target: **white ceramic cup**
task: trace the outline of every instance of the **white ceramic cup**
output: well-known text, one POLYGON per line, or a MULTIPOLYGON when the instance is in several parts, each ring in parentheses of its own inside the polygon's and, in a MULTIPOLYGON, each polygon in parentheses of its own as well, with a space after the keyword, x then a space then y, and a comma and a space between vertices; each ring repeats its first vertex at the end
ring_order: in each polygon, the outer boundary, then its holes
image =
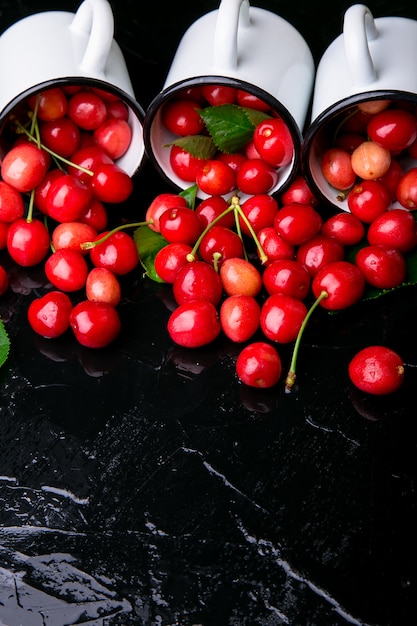
POLYGON ((9 27, 0 37, 0 132, 11 112, 28 97, 51 87, 76 84, 96 87, 117 95, 128 107, 130 124, 132 129, 132 139, 129 149, 116 163, 130 175, 136 173, 142 165, 144 156, 143 127, 144 111, 136 100, 124 58, 118 44, 113 40, 114 22, 112 10, 107 0, 84 0, 75 13, 63 11, 45 11, 28 16, 9 27))
POLYGON ((343 31, 331 44, 320 59, 317 69, 312 103, 311 122, 305 134, 302 150, 302 165, 304 173, 317 194, 338 208, 348 211, 347 201, 328 185, 321 172, 321 162, 323 153, 330 145, 335 123, 349 113, 357 104, 374 100, 393 100, 417 103, 417 21, 408 18, 396 17, 383 17, 375 19, 367 5, 355 4, 348 8, 344 16, 343 31))
MULTIPOLYGON (((279 180, 272 193, 280 189, 294 177, 299 165, 299 154, 303 128, 313 89, 315 68, 311 52, 305 40, 293 26, 273 12, 250 6, 248 0, 221 0, 219 8, 204 15, 192 24, 183 36, 177 49, 162 90, 151 103, 146 113, 144 127, 145 149, 150 159, 165 179, 180 190, 190 186, 176 176, 169 163, 169 152, 165 146, 175 139, 164 127, 161 120, 161 108, 171 98, 178 97, 182 90, 197 86, 216 84, 229 86, 244 90, 264 100, 287 124, 293 136, 295 151, 293 162, 279 171, 279 180)), ((206 197, 200 190, 199 196, 206 197)))

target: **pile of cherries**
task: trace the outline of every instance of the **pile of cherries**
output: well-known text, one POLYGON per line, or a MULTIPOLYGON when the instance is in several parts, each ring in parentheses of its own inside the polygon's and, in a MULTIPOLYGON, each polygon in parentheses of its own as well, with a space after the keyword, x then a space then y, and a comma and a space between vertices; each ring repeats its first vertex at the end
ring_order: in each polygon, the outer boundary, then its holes
MULTIPOLYGON (((59 336, 71 328, 81 345, 94 348, 102 347, 114 340, 120 331, 120 319, 116 308, 121 296, 119 276, 129 272, 136 267, 139 261, 137 249, 132 237, 124 232, 106 230, 108 223, 108 206, 126 201, 133 189, 132 179, 116 162, 130 146, 131 132, 126 105, 116 96, 98 89, 78 86, 54 87, 30 97, 8 120, 2 132, 2 149, 0 189, 0 249, 6 249, 11 258, 20 266, 28 267, 44 263, 46 276, 54 289, 30 303, 28 319, 33 329, 42 336, 52 338, 59 336), (85 289, 85 298, 74 304, 69 294, 85 289)), ((7 272, 0 268, 0 294, 8 287, 7 272)))
MULTIPOLYGON (((159 193, 147 207, 145 221, 136 227, 153 231, 158 243, 152 262, 157 280, 170 284, 176 305, 169 315, 167 329, 173 343, 193 349, 211 343, 222 333, 242 347, 236 361, 236 374, 243 383, 255 387, 271 387, 281 379, 283 367, 277 346, 293 344, 293 355, 285 383, 288 392, 293 387, 300 339, 312 312, 319 306, 330 312, 351 307, 363 297, 367 288, 393 289, 407 280, 406 255, 417 247, 417 228, 411 198, 416 192, 409 178, 406 203, 395 155, 402 151, 394 139, 405 134, 405 110, 389 103, 376 113, 357 109, 349 118, 350 127, 365 117, 369 121, 360 141, 344 128, 323 158, 323 174, 339 194, 349 194, 349 212, 339 212, 324 220, 318 209, 318 200, 300 174, 278 199, 272 190, 280 169, 292 159, 294 147, 288 129, 277 115, 269 115, 258 123, 244 149, 228 154, 219 151, 211 159, 200 159, 174 142, 170 148, 172 167, 191 187, 181 193, 159 193), (399 115, 397 127, 391 119, 384 137, 381 123, 372 122, 382 113, 399 115), (196 201, 197 196, 186 192, 200 188, 208 197, 196 201), (340 182, 350 167, 354 174, 346 184, 340 182), (391 147, 384 143, 391 132, 391 147), (377 155, 384 155, 385 170, 377 155), (371 193, 370 182, 380 190, 371 193), (392 207, 394 197, 402 207, 392 207), (358 149, 362 158, 353 158, 358 149)), ((9 120, 10 145, 1 162, 0 199, 0 244, 16 262, 26 267, 42 262, 53 289, 30 304, 28 318, 33 330, 45 337, 57 337, 71 328, 80 344, 97 349, 109 344, 121 332, 117 308, 121 295, 119 277, 134 270, 141 259, 140 239, 125 232, 126 224, 108 231, 106 203, 124 202, 132 191, 132 179, 115 163, 131 142, 125 107, 117 98, 90 88, 52 89, 29 100, 23 115, 9 120), (86 297, 74 305, 70 295, 84 289, 86 297)), ((166 105, 162 119, 173 134, 184 137, 205 133, 198 111, 204 102, 216 106, 226 102, 263 111, 266 105, 246 92, 215 87, 191 91, 166 105)), ((404 365, 399 355, 385 346, 371 346, 357 354, 348 367, 352 383, 369 394, 393 393, 403 383, 404 365)), ((408 139, 406 150, 411 151, 417 134, 416 121, 408 139)), ((0 293, 8 286, 0 270, 0 293)))

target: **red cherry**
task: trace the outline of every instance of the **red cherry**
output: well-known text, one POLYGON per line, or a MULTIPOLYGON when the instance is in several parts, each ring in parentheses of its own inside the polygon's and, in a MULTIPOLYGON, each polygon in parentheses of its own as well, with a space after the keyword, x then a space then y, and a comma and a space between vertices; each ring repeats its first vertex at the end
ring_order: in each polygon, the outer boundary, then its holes
POLYGON ((236 186, 242 193, 251 195, 268 193, 278 182, 278 173, 274 166, 271 165, 261 158, 254 158, 252 159, 247 159, 240 167, 236 174, 236 186))
POLYGON ((48 258, 45 263, 45 274, 53 286, 65 292, 71 292, 81 290, 85 285, 88 273, 88 265, 83 255, 78 251, 70 249, 61 249, 53 252, 48 258))
POLYGON ((121 286, 118 279, 115 274, 106 268, 99 267, 95 267, 88 272, 85 285, 87 299, 96 302, 104 302, 113 306, 117 306, 120 302, 121 298, 121 286))
POLYGON ((266 112, 270 112, 270 106, 260 98, 246 91, 247 90, 237 89, 236 96, 236 100, 238 105, 260 111, 266 112))
POLYGON ((311 280, 309 271, 303 264, 296 260, 292 259, 280 259, 274 261, 265 268, 262 276, 263 284, 269 295, 279 293, 303 300, 308 296, 311 280))
POLYGON ((396 249, 382 244, 364 246, 356 253, 355 262, 369 284, 380 289, 390 289, 398 286, 405 280, 407 268, 403 254, 396 249))
POLYGON ((335 189, 341 191, 345 191, 351 188, 355 182, 356 178, 356 174, 352 167, 351 156, 350 151, 337 147, 331 147, 324 152, 321 163, 321 169, 326 182, 335 189))
POLYGON ((180 242, 178 243, 172 243, 168 244, 159 250, 155 256, 154 263, 155 270, 160 279, 165 282, 172 284, 174 281, 176 275, 181 268, 188 263, 187 257, 192 251, 191 245, 180 242))
POLYGON ((263 160, 273 166, 274 168, 283 167, 289 164, 293 158, 294 152, 294 144, 291 133, 286 123, 280 118, 272 118, 261 122, 257 125, 254 131, 253 139, 255 147, 263 160))
POLYGON ((60 118, 62 119, 42 123, 39 127, 40 137, 43 145, 57 154, 65 158, 70 158, 75 151, 79 149, 81 140, 80 131, 77 125, 67 117, 60 118))
POLYGON ((68 102, 68 108, 67 115, 78 127, 84 130, 95 131, 105 120, 107 115, 107 111, 105 103, 100 95, 94 91, 81 90, 71 96, 68 102))
MULTIPOLYGON (((262 229, 273 226, 275 218, 278 212, 278 203, 274 197, 268 194, 258 194, 251 196, 241 204, 241 208, 247 220, 256 234, 262 229)), ((240 215, 239 220, 242 232, 249 236, 251 235, 250 231, 246 223, 240 215)))
POLYGON ((109 203, 116 204, 121 203, 127 200, 133 191, 133 182, 131 177, 121 168, 115 164, 101 164, 96 167, 90 181, 90 185, 95 199, 105 203, 109 203))
POLYGON ((57 87, 44 90, 41 92, 29 98, 28 103, 33 112, 36 108, 36 115, 39 120, 48 121, 54 121, 62 118, 66 115, 68 106, 67 96, 61 88, 57 87))
POLYGON ((68 295, 58 290, 54 290, 41 297, 37 298, 30 303, 27 315, 30 326, 36 333, 46 338, 57 338, 66 332, 70 326, 69 317, 73 305, 68 295))
MULTIPOLYGON (((218 218, 222 213, 228 209, 229 205, 226 199, 221 196, 209 196, 209 197, 201 201, 195 210, 196 214, 199 216, 204 228, 218 218)), ((235 220, 233 211, 230 211, 216 222, 216 224, 229 228, 233 228, 235 224, 235 220)))
POLYGON ((195 135, 200 133, 204 128, 204 124, 203 120, 199 114, 200 104, 188 98, 178 98, 170 101, 165 104, 162 109, 161 118, 163 124, 172 134, 180 136, 195 135))
MULTIPOLYGON (((267 260, 263 263, 266 266, 278 259, 293 259, 295 255, 295 247, 280 236, 273 227, 266 227, 257 232, 257 236, 267 260)), ((258 252, 258 258, 260 255, 258 250, 258 252)))
POLYGON ((391 197, 387 189, 382 182, 375 180, 365 180, 353 186, 347 197, 348 206, 352 214, 359 218, 363 223, 369 223, 374 220, 377 216, 388 210, 391 201, 391 197))
POLYGON ((125 154, 130 145, 132 136, 132 131, 128 122, 124 119, 112 118, 108 118, 94 131, 93 136, 94 142, 110 156, 114 160, 118 159, 125 154))
POLYGON ((262 278, 260 273, 253 263, 243 258, 230 258, 224 260, 220 267, 220 276, 224 291, 229 295, 242 295, 255 296, 259 294, 262 286, 262 278))
POLYGON ((100 240, 109 233, 102 233, 93 241, 97 242, 90 250, 90 257, 94 266, 99 267, 105 267, 118 276, 127 274, 137 267, 139 260, 137 248, 133 238, 127 233, 123 231, 115 231, 103 241, 100 240))
POLYGON ((48 169, 50 161, 45 151, 39 148, 35 144, 25 141, 11 148, 5 155, 1 163, 1 176, 4 181, 22 193, 30 192, 33 189, 42 181, 48 169))
POLYGON ((375 395, 384 395, 392 393, 400 388, 403 382, 405 373, 403 360, 396 352, 384 346, 377 345, 364 348, 354 355, 348 366, 348 374, 351 381, 358 389, 367 393, 375 395))
POLYGON ((67 249, 72 249, 85 255, 89 251, 82 249, 81 244, 94 240, 97 236, 97 231, 91 225, 78 221, 73 222, 59 223, 52 232, 52 245, 54 250, 67 249))
POLYGON ((176 207, 166 211, 159 217, 160 233, 168 243, 174 243, 178 242, 183 243, 194 244, 204 229, 199 217, 194 211, 187 207, 176 207))
POLYGON ((322 234, 318 234, 306 242, 300 245, 297 251, 296 256, 297 261, 306 267, 312 277, 322 268, 332 262, 343 260, 345 253, 344 246, 336 239, 322 234))
POLYGON ((329 310, 341 310, 353 305, 362 297, 365 286, 365 280, 361 270, 354 264, 344 260, 333 262, 327 265, 317 272, 313 278, 311 287, 315 298, 319 298, 322 292, 325 292, 326 296, 320 303, 323 308, 329 310))
POLYGON ((7 222, 12 222, 24 216, 24 205, 21 193, 12 186, 5 182, 0 180, 0 221, 7 222))
POLYGON ((252 337, 259 327, 260 311, 260 306, 257 301, 253 296, 239 294, 241 295, 232 295, 225 298, 221 305, 219 314, 222 329, 226 336, 233 341, 239 343, 246 341, 252 337))
POLYGON ((216 307, 210 302, 206 300, 197 300, 186 302, 178 306, 171 314, 168 321, 167 328, 169 334, 173 342, 181 346, 189 348, 194 348, 203 346, 212 342, 217 338, 221 331, 221 327, 219 318, 216 307))
POLYGON ((105 302, 97 302, 88 300, 84 300, 75 305, 70 313, 70 325, 78 342, 85 347, 97 349, 105 347, 114 341, 120 333, 121 329, 121 323, 119 315, 115 307, 105 302))
POLYGON ((231 104, 236 103, 237 91, 234 87, 230 87, 225 85, 202 85, 201 92, 204 97, 211 106, 217 106, 225 104, 231 104))
POLYGON ((220 267, 227 258, 238 257, 244 258, 244 250, 242 240, 236 232, 223 226, 213 225, 203 237, 200 243, 199 252, 201 259, 209 263, 214 264, 220 267))
POLYGON ((321 229, 321 233, 326 236, 335 238, 338 241, 344 246, 349 246, 359 243, 365 235, 365 227, 362 221, 356 216, 350 213, 344 212, 342 213, 338 213, 328 218, 323 224, 321 229))
POLYGON ((173 282, 173 294, 175 299, 178 304, 196 300, 206 300, 215 305, 219 303, 223 292, 222 283, 219 275, 212 265, 203 261, 194 261, 186 264, 178 270, 173 282))
POLYGON ((10 224, 7 234, 7 250, 11 257, 18 265, 27 267, 36 265, 44 259, 50 250, 50 239, 48 230, 42 221, 35 219, 31 221, 21 218, 10 224))
POLYGON ((285 205, 294 203, 309 204, 315 208, 318 204, 318 200, 313 193, 303 175, 298 175, 281 195, 281 205, 285 205))
POLYGON ((58 177, 50 185, 45 201, 46 213, 50 217, 58 222, 70 222, 77 221, 87 210, 92 197, 92 193, 91 189, 75 177, 70 174, 58 177))
POLYGON ((173 171, 182 181, 195 183, 197 172, 205 163, 205 159, 201 159, 193 155, 182 148, 174 144, 170 150, 170 164, 173 171))
POLYGON ((278 234, 285 240, 292 245, 299 245, 310 239, 319 233, 323 221, 320 215, 311 205, 297 204, 283 206, 278 212, 274 221, 274 227, 278 234))
POLYGON ((146 210, 145 220, 149 222, 148 227, 156 232, 160 232, 160 227, 159 220, 162 214, 169 209, 172 209, 178 207, 189 207, 186 200, 182 195, 171 193, 161 193, 154 198, 146 210))
POLYGON ((398 183, 396 193, 397 201, 405 208, 411 210, 417 209, 417 167, 411 167, 402 177, 398 183))
POLYGON ((275 293, 267 298, 263 304, 261 309, 260 326, 265 336, 271 340, 280 343, 288 343, 295 340, 305 318, 307 314, 308 310, 304 302, 300 299, 278 293, 275 293))
POLYGON ((398 153, 408 148, 414 141, 417 137, 417 121, 415 115, 408 111, 398 108, 389 108, 373 115, 368 124, 367 129, 367 133, 370 139, 393 153, 398 153))
POLYGON ((45 175, 39 185, 35 188, 34 195, 34 204, 37 209, 44 214, 47 215, 47 206, 46 201, 47 195, 52 184, 59 178, 65 176, 65 172, 59 168, 55 168, 49 170, 45 175))
POLYGON ((84 184, 90 184, 92 175, 82 170, 87 170, 91 172, 95 171, 99 165, 106 164, 112 164, 113 161, 103 149, 96 145, 88 145, 81 148, 74 153, 71 158, 71 165, 68 166, 68 173, 79 178, 84 184))
POLYGON ((195 180, 199 189, 210 196, 222 196, 231 192, 236 188, 236 175, 233 169, 223 162, 215 159, 211 159, 204 162, 197 170, 195 180))
POLYGON ((93 198, 90 202, 86 212, 79 218, 79 221, 88 225, 96 230, 96 232, 102 232, 106 229, 108 221, 108 216, 107 211, 103 203, 93 198))
POLYGON ((379 216, 369 225, 367 236, 369 244, 384 244, 397 249, 403 253, 410 252, 417 244, 417 223, 412 213, 406 210, 400 209, 392 209, 379 216))
POLYGON ((236 373, 240 381, 249 386, 257 388, 268 388, 272 387, 279 381, 282 371, 282 365, 281 360, 277 351, 272 345, 262 341, 252 343, 244 347, 237 358, 236 365, 236 373))

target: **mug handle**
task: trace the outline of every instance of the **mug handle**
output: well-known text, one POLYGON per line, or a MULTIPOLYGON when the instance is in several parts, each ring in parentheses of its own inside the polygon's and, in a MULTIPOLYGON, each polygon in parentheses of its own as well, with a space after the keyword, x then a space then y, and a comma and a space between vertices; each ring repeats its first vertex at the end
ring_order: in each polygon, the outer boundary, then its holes
POLYGON ((114 31, 114 22, 113 13, 109 3, 105 0, 84 0, 77 10, 71 23, 70 28, 73 32, 89 36, 87 46, 80 65, 80 69, 88 75, 104 74, 113 39, 114 31))
POLYGON ((348 8, 345 14, 344 19, 343 30, 345 53, 349 69, 353 83, 359 85, 367 85, 373 82, 377 79, 377 73, 370 52, 368 42, 376 39, 379 34, 372 14, 368 7, 362 4, 356 4, 348 8))
POLYGON ((222 0, 218 9, 214 34, 213 53, 213 61, 214 67, 218 70, 227 72, 236 69, 238 61, 238 45, 237 38, 239 26, 245 28, 249 26, 250 22, 249 8, 249 0, 222 0))

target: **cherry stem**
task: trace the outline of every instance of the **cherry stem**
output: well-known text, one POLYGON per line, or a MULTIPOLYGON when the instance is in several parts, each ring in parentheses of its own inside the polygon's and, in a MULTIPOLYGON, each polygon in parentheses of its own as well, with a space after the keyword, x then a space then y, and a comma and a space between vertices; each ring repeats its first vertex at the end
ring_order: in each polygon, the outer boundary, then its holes
POLYGON ((319 305, 322 300, 328 297, 328 292, 323 289, 307 313, 300 328, 294 345, 292 357, 288 374, 285 383, 285 392, 291 392, 296 380, 296 364, 300 345, 302 336, 309 320, 311 316, 314 311, 319 305))
MULTIPOLYGON (((50 154, 54 159, 67 165, 75 168, 88 175, 93 176, 94 172, 91 170, 83 167, 63 157, 50 149, 40 142, 40 138, 35 136, 35 134, 38 135, 38 132, 34 133, 29 131, 18 121, 16 123, 18 129, 23 133, 41 149, 50 154)), ((37 124, 35 128, 38 128, 37 124)))
POLYGON ((31 223, 33 221, 34 201, 35 190, 33 188, 30 193, 29 203, 28 206, 28 210, 26 218, 27 223, 31 223))
POLYGON ((223 218, 227 214, 234 210, 234 206, 231 205, 209 223, 204 229, 200 235, 195 243, 191 252, 186 257, 189 262, 195 261, 198 249, 204 237, 215 224, 223 218))
POLYGON ((119 231, 131 228, 135 228, 143 226, 147 226, 154 223, 151 219, 151 221, 139 222, 129 223, 120 225, 107 232, 103 236, 98 239, 94 241, 87 241, 80 244, 81 249, 85 250, 89 250, 100 244, 104 242, 111 236, 115 233, 119 231))
POLYGON ((259 253, 259 255, 262 265, 263 265, 267 262, 268 258, 264 251, 254 230, 248 219, 244 213, 239 203, 239 200, 237 196, 232 197, 232 203, 235 209, 235 211, 241 218, 246 225, 249 231, 251 236, 254 241, 259 253), (238 200, 234 202, 235 198, 238 200))

